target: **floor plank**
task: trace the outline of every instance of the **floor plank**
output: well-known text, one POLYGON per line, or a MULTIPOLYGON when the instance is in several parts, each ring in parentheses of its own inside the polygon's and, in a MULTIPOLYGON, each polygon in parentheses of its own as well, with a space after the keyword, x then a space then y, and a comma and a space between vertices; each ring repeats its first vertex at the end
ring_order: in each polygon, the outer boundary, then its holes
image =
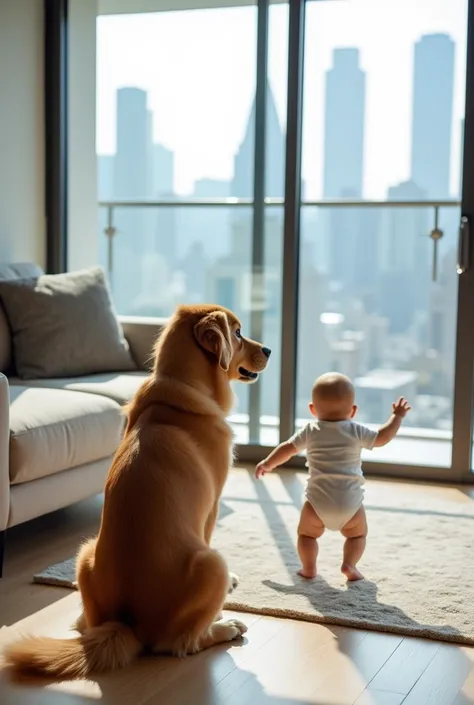
POLYGON ((334 655, 337 651, 337 630, 332 631, 324 627, 310 624, 301 625, 293 622, 288 622, 283 630, 258 651, 252 659, 244 661, 241 668, 230 673, 228 677, 214 687, 212 701, 213 705, 238 705, 247 703, 296 702, 300 703, 311 702, 310 697, 316 692, 323 669, 322 664, 327 662, 328 655, 334 655), (313 667, 317 662, 319 667, 313 667))
POLYGON ((354 705, 401 705, 405 696, 398 693, 392 693, 385 691, 375 690, 370 688, 363 691, 360 697, 355 701, 354 705))
POLYGON ((439 649, 439 643, 420 639, 404 639, 399 646, 370 683, 370 688, 379 691, 387 691, 407 695, 429 665, 439 649))
MULTIPOLYGON (((420 678, 416 683, 404 701, 404 705, 453 705, 456 699, 472 670, 474 664, 464 648, 453 645, 440 645, 436 654, 420 678)), ((474 703, 474 692, 470 694, 474 703)))
POLYGON ((325 664, 325 668, 319 669, 324 675, 317 688, 318 701, 327 705, 352 705, 365 689, 368 684, 396 649, 402 641, 401 637, 373 632, 368 632, 359 642, 345 643, 344 639, 339 639, 336 644, 337 648, 337 654, 325 664))

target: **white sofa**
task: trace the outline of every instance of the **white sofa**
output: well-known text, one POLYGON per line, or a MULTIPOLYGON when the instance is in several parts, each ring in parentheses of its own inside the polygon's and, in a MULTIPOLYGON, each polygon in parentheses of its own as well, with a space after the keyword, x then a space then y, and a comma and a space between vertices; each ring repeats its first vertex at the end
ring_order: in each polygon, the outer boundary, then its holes
MULTIPOLYGON (((0 304, 0 574, 1 578, 7 529, 86 498, 102 491, 107 472, 123 431, 124 419, 121 407, 135 392, 147 376, 147 369, 153 344, 165 322, 161 319, 120 318, 122 325, 138 370, 133 372, 98 374, 85 377, 31 380, 26 382, 15 376, 8 322, 0 304)), ((34 276, 43 273, 37 266, 30 264, 0 265, 0 279, 34 276)))

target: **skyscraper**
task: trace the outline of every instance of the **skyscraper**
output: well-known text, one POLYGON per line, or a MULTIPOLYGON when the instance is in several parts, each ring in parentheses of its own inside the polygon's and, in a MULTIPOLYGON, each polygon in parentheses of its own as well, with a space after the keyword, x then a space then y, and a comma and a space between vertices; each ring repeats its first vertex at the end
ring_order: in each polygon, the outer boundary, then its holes
POLYGON ((355 48, 338 48, 333 51, 333 66, 326 74, 325 97, 324 158, 324 198, 339 198, 347 191, 355 198, 361 198, 363 182, 364 140, 365 93, 366 76, 359 64, 359 50, 355 48))
MULTIPOLYGON (((155 216, 155 225, 154 250, 163 257, 169 269, 173 269, 177 262, 177 226, 178 212, 176 208, 159 207, 155 216)), ((174 152, 159 144, 154 144, 152 150, 152 159, 151 178, 152 182, 151 191, 152 198, 158 200, 162 199, 166 200, 174 197, 174 152)))
MULTIPOLYGON (((395 208, 385 209, 383 227, 380 233, 381 245, 381 260, 379 272, 379 299, 380 313, 390 321, 390 332, 395 334, 406 333, 414 322, 417 312, 427 312, 430 292, 430 272, 432 253, 432 243, 429 237, 430 227, 429 215, 425 209, 419 208, 395 208)), ((410 180, 390 187, 387 194, 387 201, 426 201, 426 193, 416 184, 410 180)))
MULTIPOLYGON (((266 122, 266 158, 265 181, 265 196, 278 198, 284 196, 285 157, 285 135, 280 123, 273 94, 269 83, 267 83, 266 122)), ((234 175, 231 195, 238 198, 253 198, 255 121, 256 115, 256 105, 254 100, 249 116, 243 140, 234 159, 234 175)))
POLYGON ((117 151, 115 165, 115 197, 127 199, 143 199, 149 196, 150 182, 150 170, 149 166, 151 142, 150 127, 150 117, 147 108, 147 93, 141 89, 125 87, 117 90, 117 151))
POLYGON ((153 144, 152 173, 152 189, 153 197, 160 195, 166 195, 171 196, 174 192, 174 152, 160 144, 153 144))
MULTIPOLYGON (((366 76, 360 65, 358 48, 340 48, 333 51, 333 65, 326 73, 325 98, 324 153, 323 191, 324 198, 344 198, 361 199, 363 189, 365 93, 366 76)), ((365 215, 361 209, 334 208, 327 213, 325 227, 328 239, 329 271, 330 277, 348 287, 354 283, 356 254, 361 233, 372 232, 371 223, 364 227, 365 215)))
MULTIPOLYGON (((116 199, 145 199, 151 196, 151 171, 150 167, 151 151, 151 125, 150 114, 147 108, 147 93, 141 89, 125 87, 117 90, 117 148, 115 162, 114 195, 116 199)), ((135 313, 134 301, 141 293, 142 272, 145 254, 150 252, 152 243, 153 229, 152 212, 144 208, 127 207, 115 211, 115 225, 117 229, 114 245, 114 271, 112 282, 117 308, 125 313, 135 313)))
POLYGON ((450 175, 454 74, 454 60, 455 46, 453 40, 446 34, 423 35, 415 45, 414 68, 411 172, 411 179, 425 191, 429 199, 447 199, 450 193, 450 175))

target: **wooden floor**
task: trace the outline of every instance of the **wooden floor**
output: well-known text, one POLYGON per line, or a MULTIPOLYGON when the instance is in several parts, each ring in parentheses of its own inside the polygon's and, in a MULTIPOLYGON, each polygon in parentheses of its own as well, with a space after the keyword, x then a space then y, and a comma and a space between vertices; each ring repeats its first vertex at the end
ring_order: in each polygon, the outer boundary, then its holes
MULTIPOLYGON (((0 675, 0 705, 91 705, 96 701, 111 705, 298 705, 474 705, 474 649, 399 636, 248 615, 240 615, 250 628, 244 641, 221 648, 217 648, 183 660, 168 658, 143 659, 128 670, 95 680, 51 685, 47 687, 13 685, 0 675)), ((100 499, 96 498, 13 530, 8 538, 5 574, 0 583, 0 647, 20 633, 28 632, 49 635, 65 635, 79 610, 78 595, 62 589, 30 584, 31 576, 47 565, 71 556, 81 539, 95 532, 100 514, 100 499)), ((413 485, 413 492, 450 493, 450 500, 456 495, 460 502, 473 501, 471 491, 413 485)), ((393 483, 394 493, 400 484, 393 483)))

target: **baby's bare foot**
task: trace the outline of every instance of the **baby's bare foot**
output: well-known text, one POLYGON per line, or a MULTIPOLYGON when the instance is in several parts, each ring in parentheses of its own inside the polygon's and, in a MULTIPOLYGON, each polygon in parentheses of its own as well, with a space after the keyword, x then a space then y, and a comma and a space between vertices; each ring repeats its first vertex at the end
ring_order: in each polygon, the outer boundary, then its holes
POLYGON ((306 579, 313 579, 317 576, 317 572, 316 568, 312 569, 307 569, 301 568, 298 572, 297 574, 306 579))
POLYGON ((343 563, 341 567, 341 571, 346 577, 348 581, 357 581, 363 579, 364 577, 356 567, 351 565, 348 563, 343 563))

